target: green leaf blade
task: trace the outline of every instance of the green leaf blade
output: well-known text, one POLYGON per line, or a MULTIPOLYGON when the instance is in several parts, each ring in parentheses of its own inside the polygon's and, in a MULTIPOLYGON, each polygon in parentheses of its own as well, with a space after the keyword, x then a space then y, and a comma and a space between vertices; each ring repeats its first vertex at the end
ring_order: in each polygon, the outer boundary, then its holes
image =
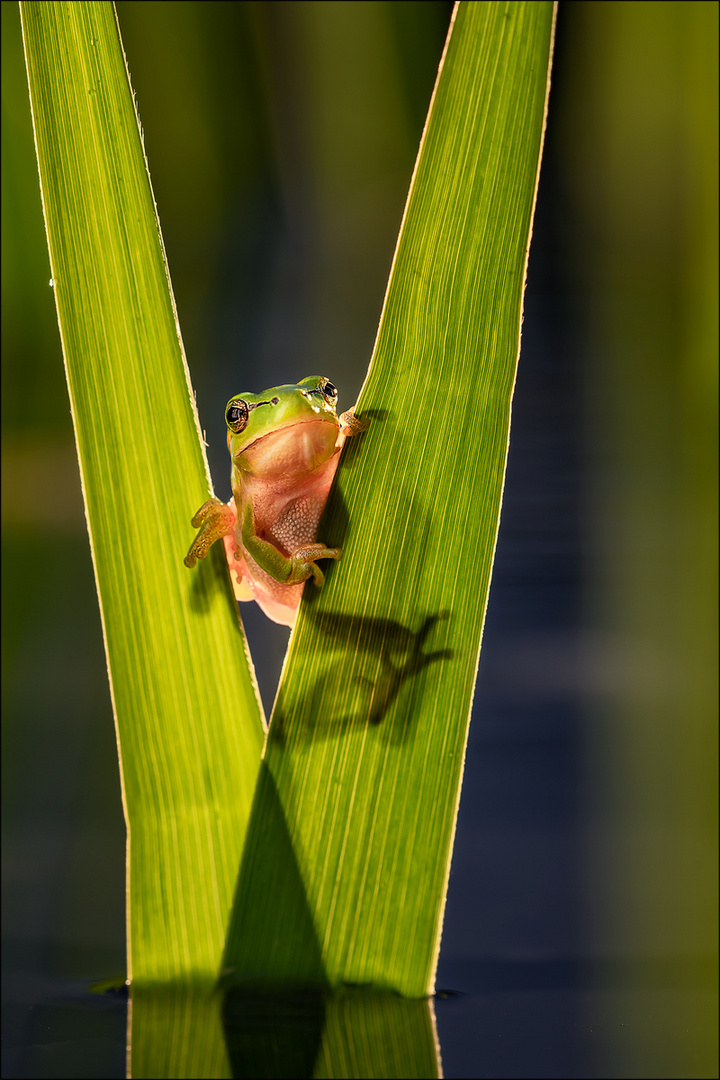
POLYGON ((322 595, 307 589, 281 682, 246 847, 226 958, 241 980, 313 982, 321 975, 330 985, 371 984, 417 998, 432 990, 473 691, 499 519, 521 319, 524 280, 546 108, 554 13, 552 3, 462 4, 458 7, 427 123, 402 227, 371 367, 357 405, 368 431, 348 444, 320 531, 323 541, 344 550, 342 563, 331 568, 322 595), (294 886, 281 881, 265 860, 278 819, 295 855, 294 886), (268 926, 267 903, 271 896, 273 926, 268 926))
POLYGON ((149 982, 214 976, 219 968, 230 903, 264 739, 260 707, 221 553, 193 574, 182 563, 193 532, 188 521, 210 489, 143 148, 112 4, 21 3, 21 10, 46 227, 114 704, 128 832, 128 963, 133 979, 149 982))

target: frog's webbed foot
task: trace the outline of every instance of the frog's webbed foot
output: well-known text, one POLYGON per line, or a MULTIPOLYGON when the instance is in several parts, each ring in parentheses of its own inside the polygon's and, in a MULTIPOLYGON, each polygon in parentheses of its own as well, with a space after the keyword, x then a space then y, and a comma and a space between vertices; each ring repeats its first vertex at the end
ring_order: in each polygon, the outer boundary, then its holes
POLYGON ((339 419, 340 423, 340 433, 348 438, 359 434, 368 428, 368 423, 362 421, 357 418, 354 413, 354 409, 350 409, 340 415, 339 419))
POLYGON ((291 568, 287 584, 293 584, 303 582, 312 576, 316 586, 321 587, 324 583, 324 575, 322 571, 316 564, 316 560, 328 558, 338 560, 342 557, 342 548, 329 548, 320 542, 306 545, 294 551, 290 558, 291 568))
POLYGON ((183 563, 190 568, 194 567, 198 559, 204 559, 213 543, 220 538, 233 532, 236 521, 236 512, 232 503, 227 504, 223 503, 217 498, 213 497, 203 504, 192 519, 191 525, 200 530, 192 544, 183 563))

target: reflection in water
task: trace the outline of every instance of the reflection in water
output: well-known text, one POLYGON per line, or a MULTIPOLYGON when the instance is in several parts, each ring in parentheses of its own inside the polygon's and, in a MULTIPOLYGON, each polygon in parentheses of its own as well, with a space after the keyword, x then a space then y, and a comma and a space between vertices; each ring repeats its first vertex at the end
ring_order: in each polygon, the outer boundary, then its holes
MULTIPOLYGON (((291 731, 294 742, 305 743, 318 738, 340 735, 350 727, 363 725, 380 726, 403 686, 430 665, 452 657, 452 650, 446 649, 425 652, 424 647, 435 626, 450 616, 444 612, 426 617, 416 633, 396 621, 326 614, 316 620, 319 631, 327 639, 324 651, 327 662, 305 696, 301 708, 294 709, 291 716, 283 710, 281 701, 272 720, 270 739, 283 744, 291 731)), ((414 710, 404 709, 403 714, 387 734, 393 741, 402 742, 408 734, 414 710)))
POLYGON ((233 1078, 293 1078, 312 1077, 321 1044, 325 1018, 325 1006, 322 992, 316 989, 293 994, 285 992, 252 992, 231 989, 225 996, 222 1008, 222 1017, 228 1055, 233 1078))
POLYGON ((188 1076, 223 1078, 385 1077, 434 1078, 441 1075, 432 999, 407 1000, 391 993, 360 988, 344 988, 335 992, 316 990, 255 990, 231 988, 224 994, 207 983, 132 988, 128 1033, 128 1074, 137 1079, 188 1076))
POLYGON ((440 1068, 431 1000, 407 1000, 391 993, 348 988, 337 992, 267 993, 229 992, 223 1004, 223 1022, 228 1053, 233 1077, 279 1078, 324 1077, 439 1077, 440 1068))

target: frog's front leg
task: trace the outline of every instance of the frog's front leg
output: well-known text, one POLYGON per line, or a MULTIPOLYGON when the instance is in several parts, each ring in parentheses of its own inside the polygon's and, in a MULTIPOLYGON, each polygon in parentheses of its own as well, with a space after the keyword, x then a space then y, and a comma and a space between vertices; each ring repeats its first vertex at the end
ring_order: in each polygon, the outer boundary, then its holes
POLYGON ((195 566, 197 559, 204 559, 213 543, 220 538, 233 532, 236 523, 237 517, 233 503, 226 504, 221 502, 218 498, 214 497, 203 504, 191 521, 192 527, 200 529, 184 560, 185 565, 190 568, 195 566))
POLYGON ((338 560, 342 557, 342 550, 338 548, 331 549, 320 543, 308 543, 297 548, 290 556, 286 556, 276 546, 256 535, 252 506, 247 502, 245 509, 242 528, 242 543, 255 562, 276 580, 284 584, 300 584, 312 576, 317 587, 324 584, 324 574, 316 564, 316 559, 327 558, 338 560))

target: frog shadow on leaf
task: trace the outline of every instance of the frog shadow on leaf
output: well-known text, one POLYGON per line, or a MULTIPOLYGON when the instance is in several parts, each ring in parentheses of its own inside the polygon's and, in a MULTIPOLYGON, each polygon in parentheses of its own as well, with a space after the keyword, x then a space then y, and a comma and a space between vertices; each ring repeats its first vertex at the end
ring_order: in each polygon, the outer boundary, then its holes
POLYGON ((396 621, 337 615, 327 612, 320 616, 311 616, 327 646, 328 662, 307 693, 301 709, 295 710, 292 719, 284 713, 281 701, 272 721, 269 738, 283 746, 291 735, 294 743, 305 743, 312 739, 339 736, 351 729, 366 726, 382 730, 383 735, 392 742, 403 743, 411 732, 413 710, 408 708, 396 714, 388 727, 382 728, 394 702, 405 685, 411 683, 428 666, 453 657, 451 649, 424 651, 427 641, 436 626, 450 616, 445 612, 425 617, 416 632, 396 621), (355 668, 356 674, 347 674, 355 668))

